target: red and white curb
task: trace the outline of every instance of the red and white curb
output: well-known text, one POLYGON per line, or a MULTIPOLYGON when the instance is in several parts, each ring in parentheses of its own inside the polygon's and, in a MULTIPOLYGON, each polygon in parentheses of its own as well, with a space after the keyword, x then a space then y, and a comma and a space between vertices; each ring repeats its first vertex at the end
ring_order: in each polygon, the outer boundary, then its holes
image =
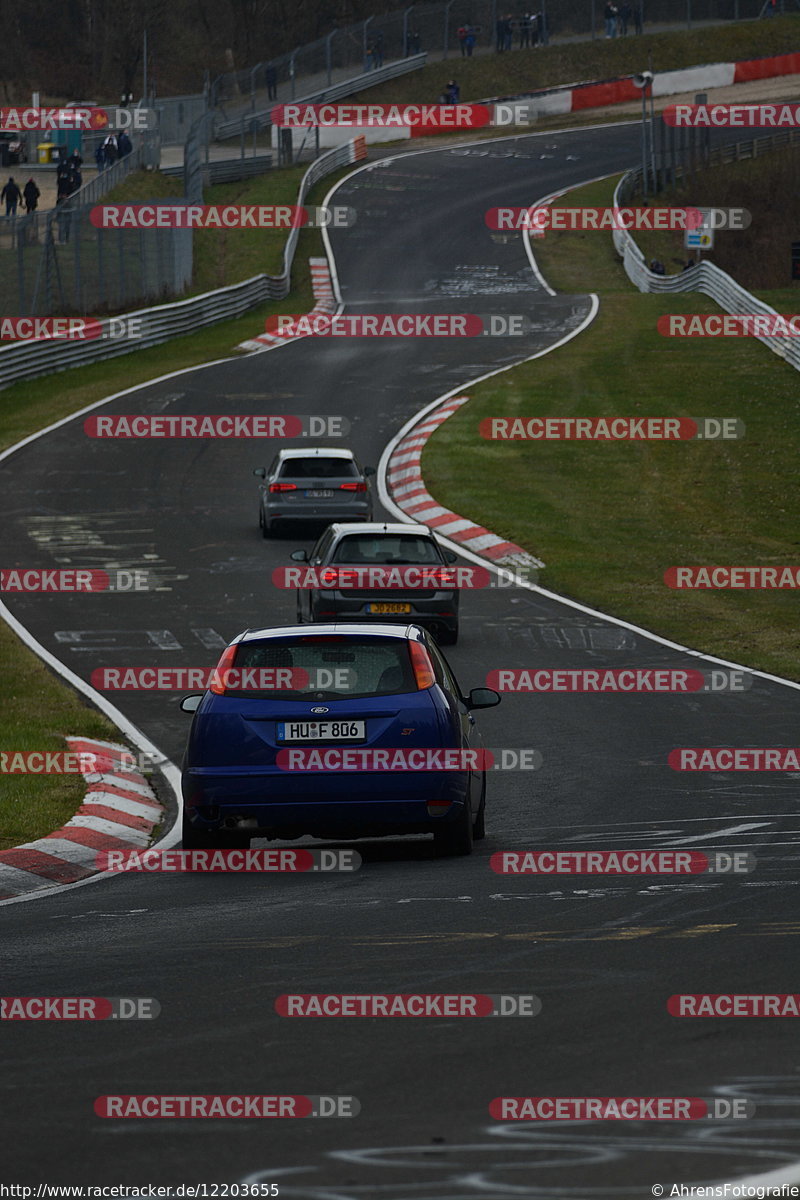
POLYGON ((431 435, 469 400, 468 396, 449 398, 434 411, 428 414, 399 441, 388 461, 386 471, 386 482, 390 498, 412 520, 426 525, 442 536, 500 565, 543 567, 543 563, 521 547, 500 537, 488 530, 440 505, 427 491, 421 472, 420 462, 423 449, 431 435))
MULTIPOLYGON (((800 74, 800 52, 735 62, 714 63, 654 74, 652 91, 655 98, 714 89, 757 80, 800 74)), ((634 75, 605 81, 593 81, 507 97, 496 97, 484 103, 524 100, 534 101, 539 115, 559 115, 641 99, 642 91, 633 83, 634 75)), ((394 131, 392 136, 429 137, 439 132, 418 127, 403 131, 394 131)))
MULTIPOLYGON (((329 264, 326 258, 314 257, 309 259, 313 295, 316 301, 311 313, 306 315, 311 316, 324 313, 329 314, 335 312, 337 306, 332 283, 329 264)), ((304 333, 298 335, 290 323, 281 335, 265 333, 239 344, 237 348, 248 351, 259 350, 284 343, 297 337, 308 336, 304 333)))
POLYGON ((44 837, 0 852, 0 901, 85 879, 100 872, 95 863, 98 852, 116 849, 125 850, 146 847, 151 843, 154 829, 162 822, 164 811, 143 774, 120 767, 121 755, 130 755, 129 747, 109 742, 68 737, 67 742, 71 753, 92 753, 109 763, 106 771, 84 775, 88 790, 78 811, 63 827, 44 837))

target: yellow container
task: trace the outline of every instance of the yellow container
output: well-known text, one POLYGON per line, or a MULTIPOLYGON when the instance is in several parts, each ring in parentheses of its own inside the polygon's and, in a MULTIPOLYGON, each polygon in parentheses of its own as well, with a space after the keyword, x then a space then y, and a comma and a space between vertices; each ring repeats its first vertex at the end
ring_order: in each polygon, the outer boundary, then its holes
POLYGON ((48 142, 39 144, 37 146, 38 164, 50 164, 53 160, 53 153, 56 149, 56 144, 48 142))

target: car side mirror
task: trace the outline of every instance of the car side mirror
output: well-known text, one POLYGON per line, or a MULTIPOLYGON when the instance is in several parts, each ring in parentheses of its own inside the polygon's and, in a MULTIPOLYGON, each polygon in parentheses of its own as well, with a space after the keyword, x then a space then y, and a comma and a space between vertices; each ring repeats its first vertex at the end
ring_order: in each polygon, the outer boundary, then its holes
POLYGON ((254 475, 263 479, 266 478, 266 470, 264 467, 254 468, 253 473, 254 475))
POLYGON ((363 472, 365 477, 376 476, 376 468, 369 466, 365 467, 363 472))
POLYGON ((300 549, 291 553, 290 557, 292 560, 300 562, 305 562, 309 561, 308 554, 305 549, 300 549))
POLYGON ((203 694, 198 693, 186 696, 181 700, 180 705, 181 710, 185 712, 192 713, 196 712, 203 698, 203 694))
POLYGON ((466 707, 470 710, 494 707, 501 702, 501 697, 496 691, 483 687, 472 689, 466 699, 466 707))

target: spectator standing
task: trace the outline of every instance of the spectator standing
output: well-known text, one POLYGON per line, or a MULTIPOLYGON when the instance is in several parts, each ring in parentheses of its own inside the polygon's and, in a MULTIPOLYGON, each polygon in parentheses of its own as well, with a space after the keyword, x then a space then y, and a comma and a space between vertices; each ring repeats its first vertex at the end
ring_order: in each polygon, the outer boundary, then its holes
POLYGON ((110 133, 103 142, 107 166, 112 166, 116 163, 118 156, 118 145, 115 133, 110 133))
POLYGON ((620 7, 618 17, 619 34, 624 37, 627 36, 629 23, 633 14, 630 4, 626 0, 620 7))
POLYGON ((5 201, 6 209, 5 213, 6 217, 16 216, 17 207, 22 198, 22 194, 13 177, 9 177, 8 181, 0 193, 0 202, 5 201))
POLYGON ((504 17, 498 17, 496 21, 496 26, 495 30, 496 36, 496 52, 503 52, 505 47, 504 26, 504 17))
POLYGON ((30 214, 35 211, 38 205, 38 200, 40 196, 40 190, 31 176, 23 188, 23 196, 26 212, 30 214))
POLYGON ((383 49, 383 33, 379 30, 375 35, 373 47, 373 62, 376 69, 382 67, 384 58, 383 49))
POLYGON ((411 36, 411 46, 412 54, 416 54, 420 53, 421 47, 421 38, 418 31, 415 31, 411 36))
POLYGON ((506 14, 504 21, 504 49, 511 52, 513 40, 513 27, 511 14, 506 14))
POLYGON ((611 0, 607 0, 604 11, 605 29, 605 35, 606 39, 613 39, 616 35, 616 31, 618 10, 611 0))
POLYGON ((98 173, 102 173, 106 165, 106 156, 104 142, 99 142, 96 148, 94 156, 95 158, 98 173))
POLYGON ((117 135, 118 155, 120 160, 130 154, 133 148, 130 138, 125 130, 121 130, 117 135))
POLYGON ((275 100, 277 97, 277 71, 273 65, 268 65, 265 72, 265 81, 269 100, 275 100))
POLYGON ((466 40, 470 26, 462 25, 457 29, 457 37, 459 44, 462 57, 466 57, 466 40))
POLYGON ((641 35, 643 31, 643 13, 642 0, 634 0, 634 8, 633 12, 634 22, 634 31, 636 35, 641 35))

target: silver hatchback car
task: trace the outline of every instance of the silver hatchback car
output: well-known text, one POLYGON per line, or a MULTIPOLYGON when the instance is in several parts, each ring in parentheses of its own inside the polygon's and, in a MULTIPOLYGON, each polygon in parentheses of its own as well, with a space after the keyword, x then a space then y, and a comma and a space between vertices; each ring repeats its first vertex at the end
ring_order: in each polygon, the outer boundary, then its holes
POLYGON ((372 521, 373 506, 372 493, 368 478, 376 473, 373 467, 361 468, 352 451, 320 447, 309 448, 283 449, 277 454, 269 468, 256 468, 253 473, 264 481, 260 486, 259 524, 264 538, 270 537, 279 526, 301 522, 318 524, 338 521, 372 521))

